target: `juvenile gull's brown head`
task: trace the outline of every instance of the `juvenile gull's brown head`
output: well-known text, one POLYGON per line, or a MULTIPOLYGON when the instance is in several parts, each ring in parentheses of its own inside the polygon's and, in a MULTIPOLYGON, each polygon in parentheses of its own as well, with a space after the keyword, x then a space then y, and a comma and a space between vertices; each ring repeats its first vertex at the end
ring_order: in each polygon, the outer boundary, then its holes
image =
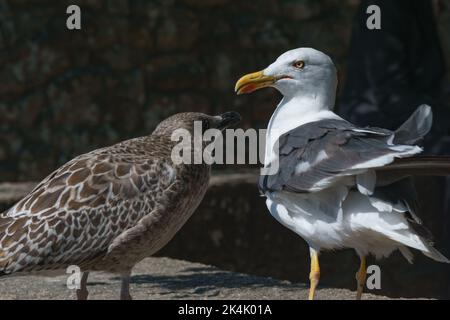
POLYGON ((192 135, 194 132, 194 127, 195 123, 200 124, 203 132, 209 129, 216 129, 223 130, 231 126, 235 125, 242 119, 238 112, 230 111, 216 116, 212 116, 205 114, 192 112, 180 113, 170 116, 159 124, 153 133, 155 135, 171 135, 177 129, 187 129, 192 135))

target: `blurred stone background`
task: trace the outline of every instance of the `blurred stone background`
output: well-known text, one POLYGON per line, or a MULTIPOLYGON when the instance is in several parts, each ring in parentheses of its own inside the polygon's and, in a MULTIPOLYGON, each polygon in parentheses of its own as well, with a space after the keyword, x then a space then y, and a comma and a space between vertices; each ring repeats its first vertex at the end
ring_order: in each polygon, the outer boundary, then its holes
MULTIPOLYGON (((243 115, 242 128, 264 128, 279 98, 274 90, 259 91, 250 96, 234 96, 234 83, 243 74, 261 69, 286 50, 301 46, 311 46, 328 53, 338 66, 340 80, 345 79, 345 67, 353 14, 358 0, 270 0, 248 1, 216 0, 90 0, 79 1, 0 0, 0 181, 37 181, 76 155, 129 138, 150 133, 158 122, 169 115, 183 111, 197 111, 215 114, 234 109, 243 115), (66 29, 66 7, 71 4, 80 5, 82 13, 82 30, 70 31, 66 29)), ((305 244, 292 233, 278 225, 268 214, 254 184, 246 182, 211 189, 199 211, 171 244, 160 254, 214 264, 227 269, 299 281, 307 281, 308 255, 305 244)), ((418 258, 419 266, 411 267, 396 256, 385 262, 386 286, 382 292, 391 295, 449 297, 449 268, 418 258)), ((357 260, 351 252, 324 254, 323 283, 353 288, 357 260)), ((446 57, 450 57, 450 14, 447 10, 438 20, 446 57)), ((241 170, 239 166, 226 166, 230 170, 241 170)), ((10 204, 4 201, 2 208, 10 204)))
POLYGON ((215 114, 234 109, 243 115, 243 127, 265 126, 279 98, 278 94, 272 90, 265 90, 250 96, 235 97, 234 82, 243 74, 263 68, 286 50, 301 46, 312 46, 329 53, 340 67, 344 65, 355 1, 330 0, 248 1, 214 0, 108 0, 58 1, 0 0, 0 181, 36 180, 78 154, 125 139, 150 133, 161 119, 179 111, 197 111, 215 114), (69 4, 79 4, 82 14, 82 30, 70 32, 66 27, 66 9, 69 4))

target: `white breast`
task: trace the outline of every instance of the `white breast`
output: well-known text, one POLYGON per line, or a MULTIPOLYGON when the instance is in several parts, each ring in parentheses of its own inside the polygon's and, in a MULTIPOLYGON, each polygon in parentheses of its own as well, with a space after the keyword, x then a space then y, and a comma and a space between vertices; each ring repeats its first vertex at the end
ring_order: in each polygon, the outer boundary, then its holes
POLYGON ((343 235, 343 231, 345 227, 345 221, 343 221, 343 213, 340 208, 348 190, 344 187, 336 187, 334 192, 320 192, 305 194, 300 194, 285 192, 275 192, 266 194, 267 197, 266 204, 272 216, 276 219, 283 225, 301 236, 310 246, 319 250, 322 248, 333 249, 343 247, 344 243, 343 235))

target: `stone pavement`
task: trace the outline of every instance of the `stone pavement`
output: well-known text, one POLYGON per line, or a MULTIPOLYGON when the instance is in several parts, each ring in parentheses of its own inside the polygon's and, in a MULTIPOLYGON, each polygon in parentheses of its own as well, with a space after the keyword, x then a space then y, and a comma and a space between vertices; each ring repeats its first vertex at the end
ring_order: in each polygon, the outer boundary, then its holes
MULTIPOLYGON (((299 283, 295 284, 291 282, 224 271, 214 267, 202 264, 167 258, 147 258, 137 265, 133 271, 131 287, 131 293, 134 299, 251 299, 307 299, 307 285, 299 283)), ((0 299, 75 299, 75 292, 66 288, 67 275, 63 275, 52 278, 48 277, 29 276, 4 278, 0 279, 0 299)), ((121 280, 115 275, 100 273, 92 273, 88 281, 88 289, 90 293, 90 299, 118 299, 121 280)), ((345 289, 322 288, 317 291, 317 299, 354 299, 355 293, 345 289)), ((389 299, 382 296, 365 294, 362 299, 389 299)))

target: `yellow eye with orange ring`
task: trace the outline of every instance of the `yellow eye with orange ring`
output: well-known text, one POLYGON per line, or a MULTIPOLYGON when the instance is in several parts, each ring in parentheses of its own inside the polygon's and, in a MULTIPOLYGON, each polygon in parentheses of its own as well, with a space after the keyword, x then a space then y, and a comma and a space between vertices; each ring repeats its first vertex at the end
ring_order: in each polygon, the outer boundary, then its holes
POLYGON ((305 65, 305 62, 302 60, 298 60, 294 62, 293 65, 295 68, 299 69, 303 69, 305 65))

